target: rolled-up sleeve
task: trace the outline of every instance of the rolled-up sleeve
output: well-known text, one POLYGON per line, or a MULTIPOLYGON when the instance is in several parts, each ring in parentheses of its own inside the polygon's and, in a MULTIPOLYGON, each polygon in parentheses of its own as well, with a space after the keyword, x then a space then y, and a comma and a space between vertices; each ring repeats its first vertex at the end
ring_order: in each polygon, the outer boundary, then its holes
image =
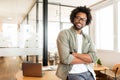
POLYGON ((89 39, 90 44, 88 53, 92 59, 93 63, 95 63, 96 62, 98 58, 96 54, 96 50, 94 45, 91 39, 89 39))
POLYGON ((70 64, 72 61, 74 57, 74 56, 70 54, 70 50, 69 41, 69 36, 67 32, 65 31, 61 31, 58 36, 57 41, 57 46, 60 60, 61 63, 66 64, 70 64))

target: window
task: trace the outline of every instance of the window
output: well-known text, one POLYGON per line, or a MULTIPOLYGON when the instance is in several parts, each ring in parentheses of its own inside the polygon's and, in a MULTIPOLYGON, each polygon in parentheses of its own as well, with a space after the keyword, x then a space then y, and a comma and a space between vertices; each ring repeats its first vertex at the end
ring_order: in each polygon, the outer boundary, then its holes
POLYGON ((72 24, 68 22, 69 23, 66 22, 65 24, 65 22, 60 25, 62 26, 61 30, 65 29, 69 29, 72 25, 72 24))
POLYGON ((110 6, 103 8, 97 11, 96 12, 96 45, 97 49, 109 50, 113 50, 114 49, 114 45, 113 42, 114 44, 113 38, 114 40, 114 36, 112 35, 114 35, 113 30, 113 5, 110 5, 110 6))
POLYGON ((120 22, 119 24, 120 20, 120 14, 119 16, 120 12, 120 2, 119 0, 118 7, 118 49, 120 53, 120 22))
POLYGON ((59 5, 49 4, 48 5, 48 51, 51 52, 57 51, 56 41, 58 34, 60 30, 60 17, 59 12, 60 14, 59 9, 60 6, 59 5))
POLYGON ((59 22, 49 22, 48 25, 49 23, 48 28, 48 50, 51 51, 55 51, 57 47, 56 42, 57 37, 60 30, 59 27, 59 25, 60 27, 59 22))
POLYGON ((71 11, 75 8, 72 7, 69 7, 61 6, 61 22, 70 22, 70 15, 71 11))
POLYGON ((8 24, 4 23, 2 26, 3 36, 2 34, 3 42, 1 43, 5 43, 2 45, 6 45, 3 47, 17 47, 17 28, 18 28, 17 24, 8 24))

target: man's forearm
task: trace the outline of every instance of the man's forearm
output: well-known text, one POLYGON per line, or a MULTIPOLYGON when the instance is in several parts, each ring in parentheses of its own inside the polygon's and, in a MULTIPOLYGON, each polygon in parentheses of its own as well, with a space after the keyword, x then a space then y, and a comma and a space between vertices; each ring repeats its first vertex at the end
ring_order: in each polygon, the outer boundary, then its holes
POLYGON ((76 57, 74 57, 73 62, 72 60, 71 64, 86 64, 88 63, 76 57))
POLYGON ((87 63, 91 63, 92 61, 92 60, 89 54, 82 54, 76 53, 72 53, 73 56, 87 63))

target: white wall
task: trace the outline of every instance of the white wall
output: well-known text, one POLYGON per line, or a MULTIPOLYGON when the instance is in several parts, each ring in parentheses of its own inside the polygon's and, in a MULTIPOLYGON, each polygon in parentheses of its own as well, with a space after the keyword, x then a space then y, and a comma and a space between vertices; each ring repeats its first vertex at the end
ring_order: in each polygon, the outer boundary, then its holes
POLYGON ((106 51, 99 51, 98 50, 97 55, 101 60, 102 64, 111 68, 112 68, 113 65, 119 63, 120 65, 120 53, 116 52, 106 51))

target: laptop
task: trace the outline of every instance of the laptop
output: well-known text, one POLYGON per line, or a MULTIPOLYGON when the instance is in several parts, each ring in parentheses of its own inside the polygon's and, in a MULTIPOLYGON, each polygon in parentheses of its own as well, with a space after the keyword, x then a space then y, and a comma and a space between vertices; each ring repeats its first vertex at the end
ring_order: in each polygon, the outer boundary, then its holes
POLYGON ((22 64, 23 76, 36 77, 41 77, 42 75, 42 64, 40 63, 33 63, 25 62, 23 63, 22 64))

